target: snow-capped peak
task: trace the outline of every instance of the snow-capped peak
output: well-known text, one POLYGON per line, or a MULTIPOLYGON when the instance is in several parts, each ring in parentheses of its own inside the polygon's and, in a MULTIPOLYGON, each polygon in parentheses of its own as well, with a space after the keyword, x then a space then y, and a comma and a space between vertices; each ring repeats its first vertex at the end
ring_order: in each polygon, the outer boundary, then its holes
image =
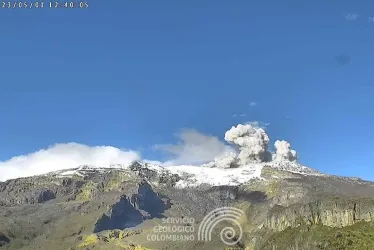
POLYGON ((261 179, 262 170, 264 167, 268 167, 284 171, 305 175, 323 175, 319 172, 295 162, 285 161, 271 161, 273 162, 261 163, 254 163, 243 166, 232 168, 219 168, 211 165, 195 166, 186 165, 172 166, 163 166, 154 164, 139 162, 135 162, 129 165, 116 164, 114 165, 99 167, 100 166, 83 165, 76 168, 53 172, 48 174, 58 177, 66 177, 75 175, 84 177, 94 172, 101 174, 115 170, 130 172, 141 171, 152 171, 157 175, 166 174, 173 175, 177 175, 181 178, 176 182, 176 187, 193 187, 205 184, 213 186, 232 185, 237 185, 247 183, 255 179, 261 179))

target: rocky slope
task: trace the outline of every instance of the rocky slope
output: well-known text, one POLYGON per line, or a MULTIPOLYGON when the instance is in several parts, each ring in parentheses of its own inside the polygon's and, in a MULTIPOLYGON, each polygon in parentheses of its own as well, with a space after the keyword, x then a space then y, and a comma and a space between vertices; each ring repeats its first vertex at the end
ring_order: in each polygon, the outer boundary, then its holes
MULTIPOLYGON (((219 236, 221 229, 228 225, 223 223, 214 228, 212 241, 200 241, 196 238, 198 229, 205 215, 214 209, 227 206, 241 209, 245 213, 237 219, 243 231, 243 236, 233 247, 243 249, 374 249, 374 227, 372 223, 374 215, 374 183, 352 178, 346 178, 327 175, 293 162, 281 162, 261 163, 235 168, 223 169, 212 167, 179 166, 173 167, 164 167, 139 162, 135 162, 129 166, 114 165, 108 168, 87 166, 55 172, 44 175, 17 179, 0 182, 0 249, 184 249, 223 249, 228 246, 222 242, 219 236), (160 237, 166 233, 155 230, 159 225, 193 227, 194 238, 173 240, 160 237), (193 221, 183 221, 183 218, 193 218, 193 221), (182 223, 177 218, 182 219, 182 223)), ((239 237, 232 234, 232 241, 239 237)))

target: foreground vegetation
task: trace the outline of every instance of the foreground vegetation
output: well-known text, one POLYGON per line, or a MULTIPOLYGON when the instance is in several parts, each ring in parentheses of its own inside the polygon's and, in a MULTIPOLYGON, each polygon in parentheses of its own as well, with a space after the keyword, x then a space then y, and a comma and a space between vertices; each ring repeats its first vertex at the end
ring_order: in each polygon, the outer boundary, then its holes
POLYGON ((374 224, 370 222, 359 222, 354 225, 343 228, 334 228, 325 226, 317 225, 310 226, 304 225, 294 228, 288 228, 282 232, 276 233, 270 237, 267 243, 263 247, 264 250, 300 250, 304 249, 313 250, 370 250, 374 249, 374 224))

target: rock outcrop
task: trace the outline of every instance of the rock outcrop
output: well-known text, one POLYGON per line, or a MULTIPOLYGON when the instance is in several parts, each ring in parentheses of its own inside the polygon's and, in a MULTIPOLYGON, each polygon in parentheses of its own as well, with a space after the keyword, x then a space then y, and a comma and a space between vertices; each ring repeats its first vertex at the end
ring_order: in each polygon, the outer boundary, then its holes
POLYGON ((374 200, 370 199, 360 199, 338 198, 333 198, 320 201, 311 202, 306 204, 295 204, 288 207, 276 206, 271 209, 267 218, 264 224, 264 227, 275 231, 281 231, 289 227, 297 227, 304 224, 309 225, 322 225, 332 227, 343 227, 350 226, 360 221, 364 221, 368 222, 374 220, 374 200))
POLYGON ((167 209, 170 208, 170 198, 155 193, 152 188, 147 182, 143 181, 138 186, 137 191, 130 195, 122 195, 117 203, 113 204, 110 209, 96 222, 94 232, 98 232, 106 230, 123 229, 134 227, 140 224, 146 219, 159 218, 163 217, 162 213, 167 209))
MULTIPOLYGON (((352 178, 344 178, 326 175, 301 167, 295 163, 275 166, 265 164, 255 177, 233 185, 215 185, 206 184, 177 186, 178 182, 199 177, 195 175, 188 176, 149 164, 135 162, 128 167, 96 168, 85 166, 43 175, 0 182, 0 248, 5 249, 71 249, 134 249, 139 245, 160 249, 221 249, 225 247, 219 237, 220 230, 226 225, 218 226, 213 232, 214 238, 212 242, 191 241, 187 242, 153 242, 146 239, 156 225, 162 225, 165 218, 193 218, 195 223, 187 223, 197 230, 205 215, 219 207, 234 207, 242 209, 244 213, 238 220, 244 231, 243 237, 235 247, 239 249, 267 250, 280 249, 323 249, 336 250, 356 248, 341 248, 345 241, 362 249, 374 249, 374 245, 370 241, 374 236, 374 227, 370 223, 374 221, 374 183, 352 178), (337 233, 341 233, 342 237, 336 238, 337 233), (367 223, 357 228, 360 223, 367 223)), ((238 169, 223 169, 225 178, 234 172, 237 179, 238 169)))

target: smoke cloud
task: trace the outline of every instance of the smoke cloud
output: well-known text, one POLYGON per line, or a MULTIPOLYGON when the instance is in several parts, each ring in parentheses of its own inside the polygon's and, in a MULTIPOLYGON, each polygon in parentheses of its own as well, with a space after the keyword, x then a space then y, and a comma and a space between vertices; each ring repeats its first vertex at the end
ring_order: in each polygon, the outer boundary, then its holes
POLYGON ((282 160, 295 161, 297 160, 297 153, 296 151, 291 149, 291 145, 287 141, 281 140, 283 141, 277 140, 274 145, 275 149, 275 160, 282 161, 282 160))
POLYGON ((249 124, 244 125, 240 124, 236 126, 238 127, 233 127, 225 133, 225 139, 226 141, 235 145, 239 148, 238 162, 241 166, 251 162, 262 162, 267 160, 268 154, 268 148, 269 138, 264 129, 253 126, 249 124))
POLYGON ((237 153, 231 152, 227 152, 222 155, 213 159, 215 160, 204 165, 202 166, 204 167, 208 167, 227 168, 233 168, 238 166, 238 164, 237 153))
POLYGON ((274 145, 275 149, 275 153, 271 153, 268 149, 270 139, 264 129, 254 124, 240 124, 235 127, 235 125, 225 133, 225 140, 229 143, 234 145, 238 149, 239 153, 230 152, 217 157, 211 162, 205 165, 209 167, 230 168, 255 163, 268 162, 273 160, 276 161, 297 161, 297 152, 291 148, 291 144, 286 141, 277 140, 274 145))

